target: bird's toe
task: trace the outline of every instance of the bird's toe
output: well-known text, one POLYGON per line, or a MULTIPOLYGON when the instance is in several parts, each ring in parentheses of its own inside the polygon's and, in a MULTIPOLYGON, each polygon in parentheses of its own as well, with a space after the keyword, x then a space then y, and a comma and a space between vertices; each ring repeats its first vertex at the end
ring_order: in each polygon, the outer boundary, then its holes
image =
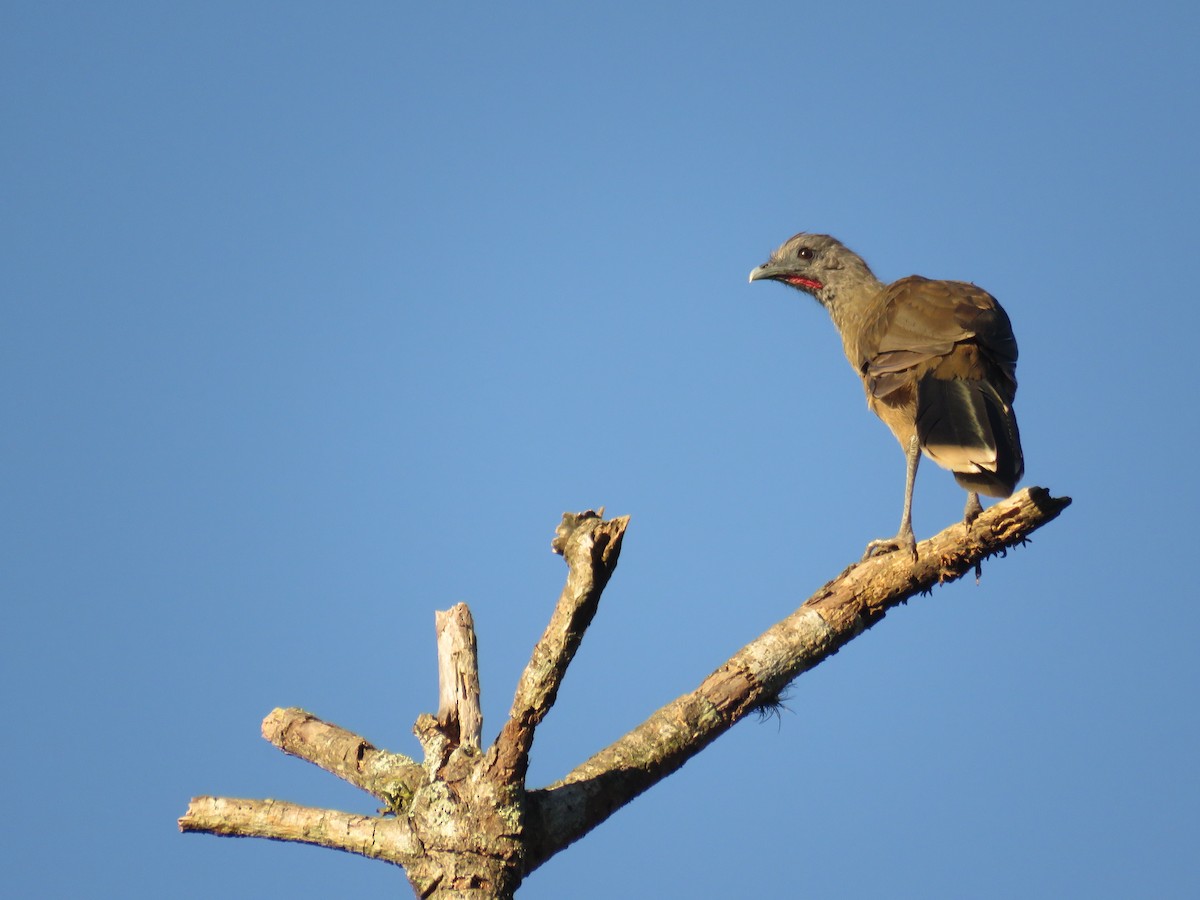
POLYGON ((906 534, 902 532, 891 538, 873 540, 867 546, 862 561, 866 561, 872 558, 900 550, 906 550, 915 562, 917 558, 916 543, 914 535, 910 532, 906 534))

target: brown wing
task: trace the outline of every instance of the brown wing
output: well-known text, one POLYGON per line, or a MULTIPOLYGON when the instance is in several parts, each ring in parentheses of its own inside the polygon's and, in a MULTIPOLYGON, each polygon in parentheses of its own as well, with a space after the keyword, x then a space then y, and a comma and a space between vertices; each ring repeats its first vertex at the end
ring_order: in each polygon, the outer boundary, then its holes
POLYGON ((969 283, 931 280, 913 276, 889 285, 877 308, 877 318, 865 329, 863 374, 868 393, 877 412, 895 429, 886 411, 878 408, 912 404, 915 396, 915 427, 925 454, 954 472, 965 488, 999 496, 1009 495, 1024 470, 1019 435, 1011 406, 1016 390, 1017 345, 1006 313, 991 295, 969 283))

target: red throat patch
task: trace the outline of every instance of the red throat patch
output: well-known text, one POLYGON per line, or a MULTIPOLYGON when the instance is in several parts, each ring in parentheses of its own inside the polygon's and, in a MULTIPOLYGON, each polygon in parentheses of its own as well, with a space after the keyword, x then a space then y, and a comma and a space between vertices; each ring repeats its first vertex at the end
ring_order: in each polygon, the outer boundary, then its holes
POLYGON ((795 276, 788 276, 785 280, 790 284, 798 287, 807 288, 815 291, 823 288, 823 284, 817 280, 795 276))

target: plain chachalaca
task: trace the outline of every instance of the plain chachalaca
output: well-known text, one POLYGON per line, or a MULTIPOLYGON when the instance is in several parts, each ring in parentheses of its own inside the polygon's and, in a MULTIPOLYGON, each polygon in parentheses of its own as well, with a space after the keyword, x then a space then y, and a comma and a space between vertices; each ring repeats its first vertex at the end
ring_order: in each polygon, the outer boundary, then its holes
POLYGON ((846 357, 862 378, 868 405, 892 431, 905 451, 907 473, 901 526, 895 538, 870 542, 865 557, 904 547, 915 555, 916 544, 911 522, 913 484, 921 452, 951 472, 968 493, 964 520, 969 524, 982 511, 978 496, 1009 497, 1023 474, 1023 456, 1012 402, 1016 391, 1017 346, 1007 314, 990 294, 970 283, 910 276, 886 285, 878 280, 863 259, 831 236, 801 233, 788 240, 762 265, 751 271, 749 281, 776 280, 811 294, 827 309, 842 339, 846 357))

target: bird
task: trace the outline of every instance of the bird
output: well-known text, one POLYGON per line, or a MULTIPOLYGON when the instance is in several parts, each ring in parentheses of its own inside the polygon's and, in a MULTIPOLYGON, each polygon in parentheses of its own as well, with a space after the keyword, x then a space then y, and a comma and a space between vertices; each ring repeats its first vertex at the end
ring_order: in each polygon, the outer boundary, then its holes
POLYGON ((790 238, 749 274, 749 281, 773 280, 812 295, 828 312, 840 336, 847 359, 862 380, 868 407, 890 428, 904 452, 907 467, 901 524, 895 537, 870 541, 863 559, 903 549, 916 558, 916 542, 912 525, 912 497, 916 473, 922 453, 950 472, 968 494, 963 518, 968 527, 983 510, 978 494, 999 498, 1010 496, 1024 474, 1024 460, 1013 402, 1016 391, 1017 344, 1008 315, 992 295, 972 283, 911 276, 886 284, 878 279, 863 258, 830 235, 801 232, 790 238))

